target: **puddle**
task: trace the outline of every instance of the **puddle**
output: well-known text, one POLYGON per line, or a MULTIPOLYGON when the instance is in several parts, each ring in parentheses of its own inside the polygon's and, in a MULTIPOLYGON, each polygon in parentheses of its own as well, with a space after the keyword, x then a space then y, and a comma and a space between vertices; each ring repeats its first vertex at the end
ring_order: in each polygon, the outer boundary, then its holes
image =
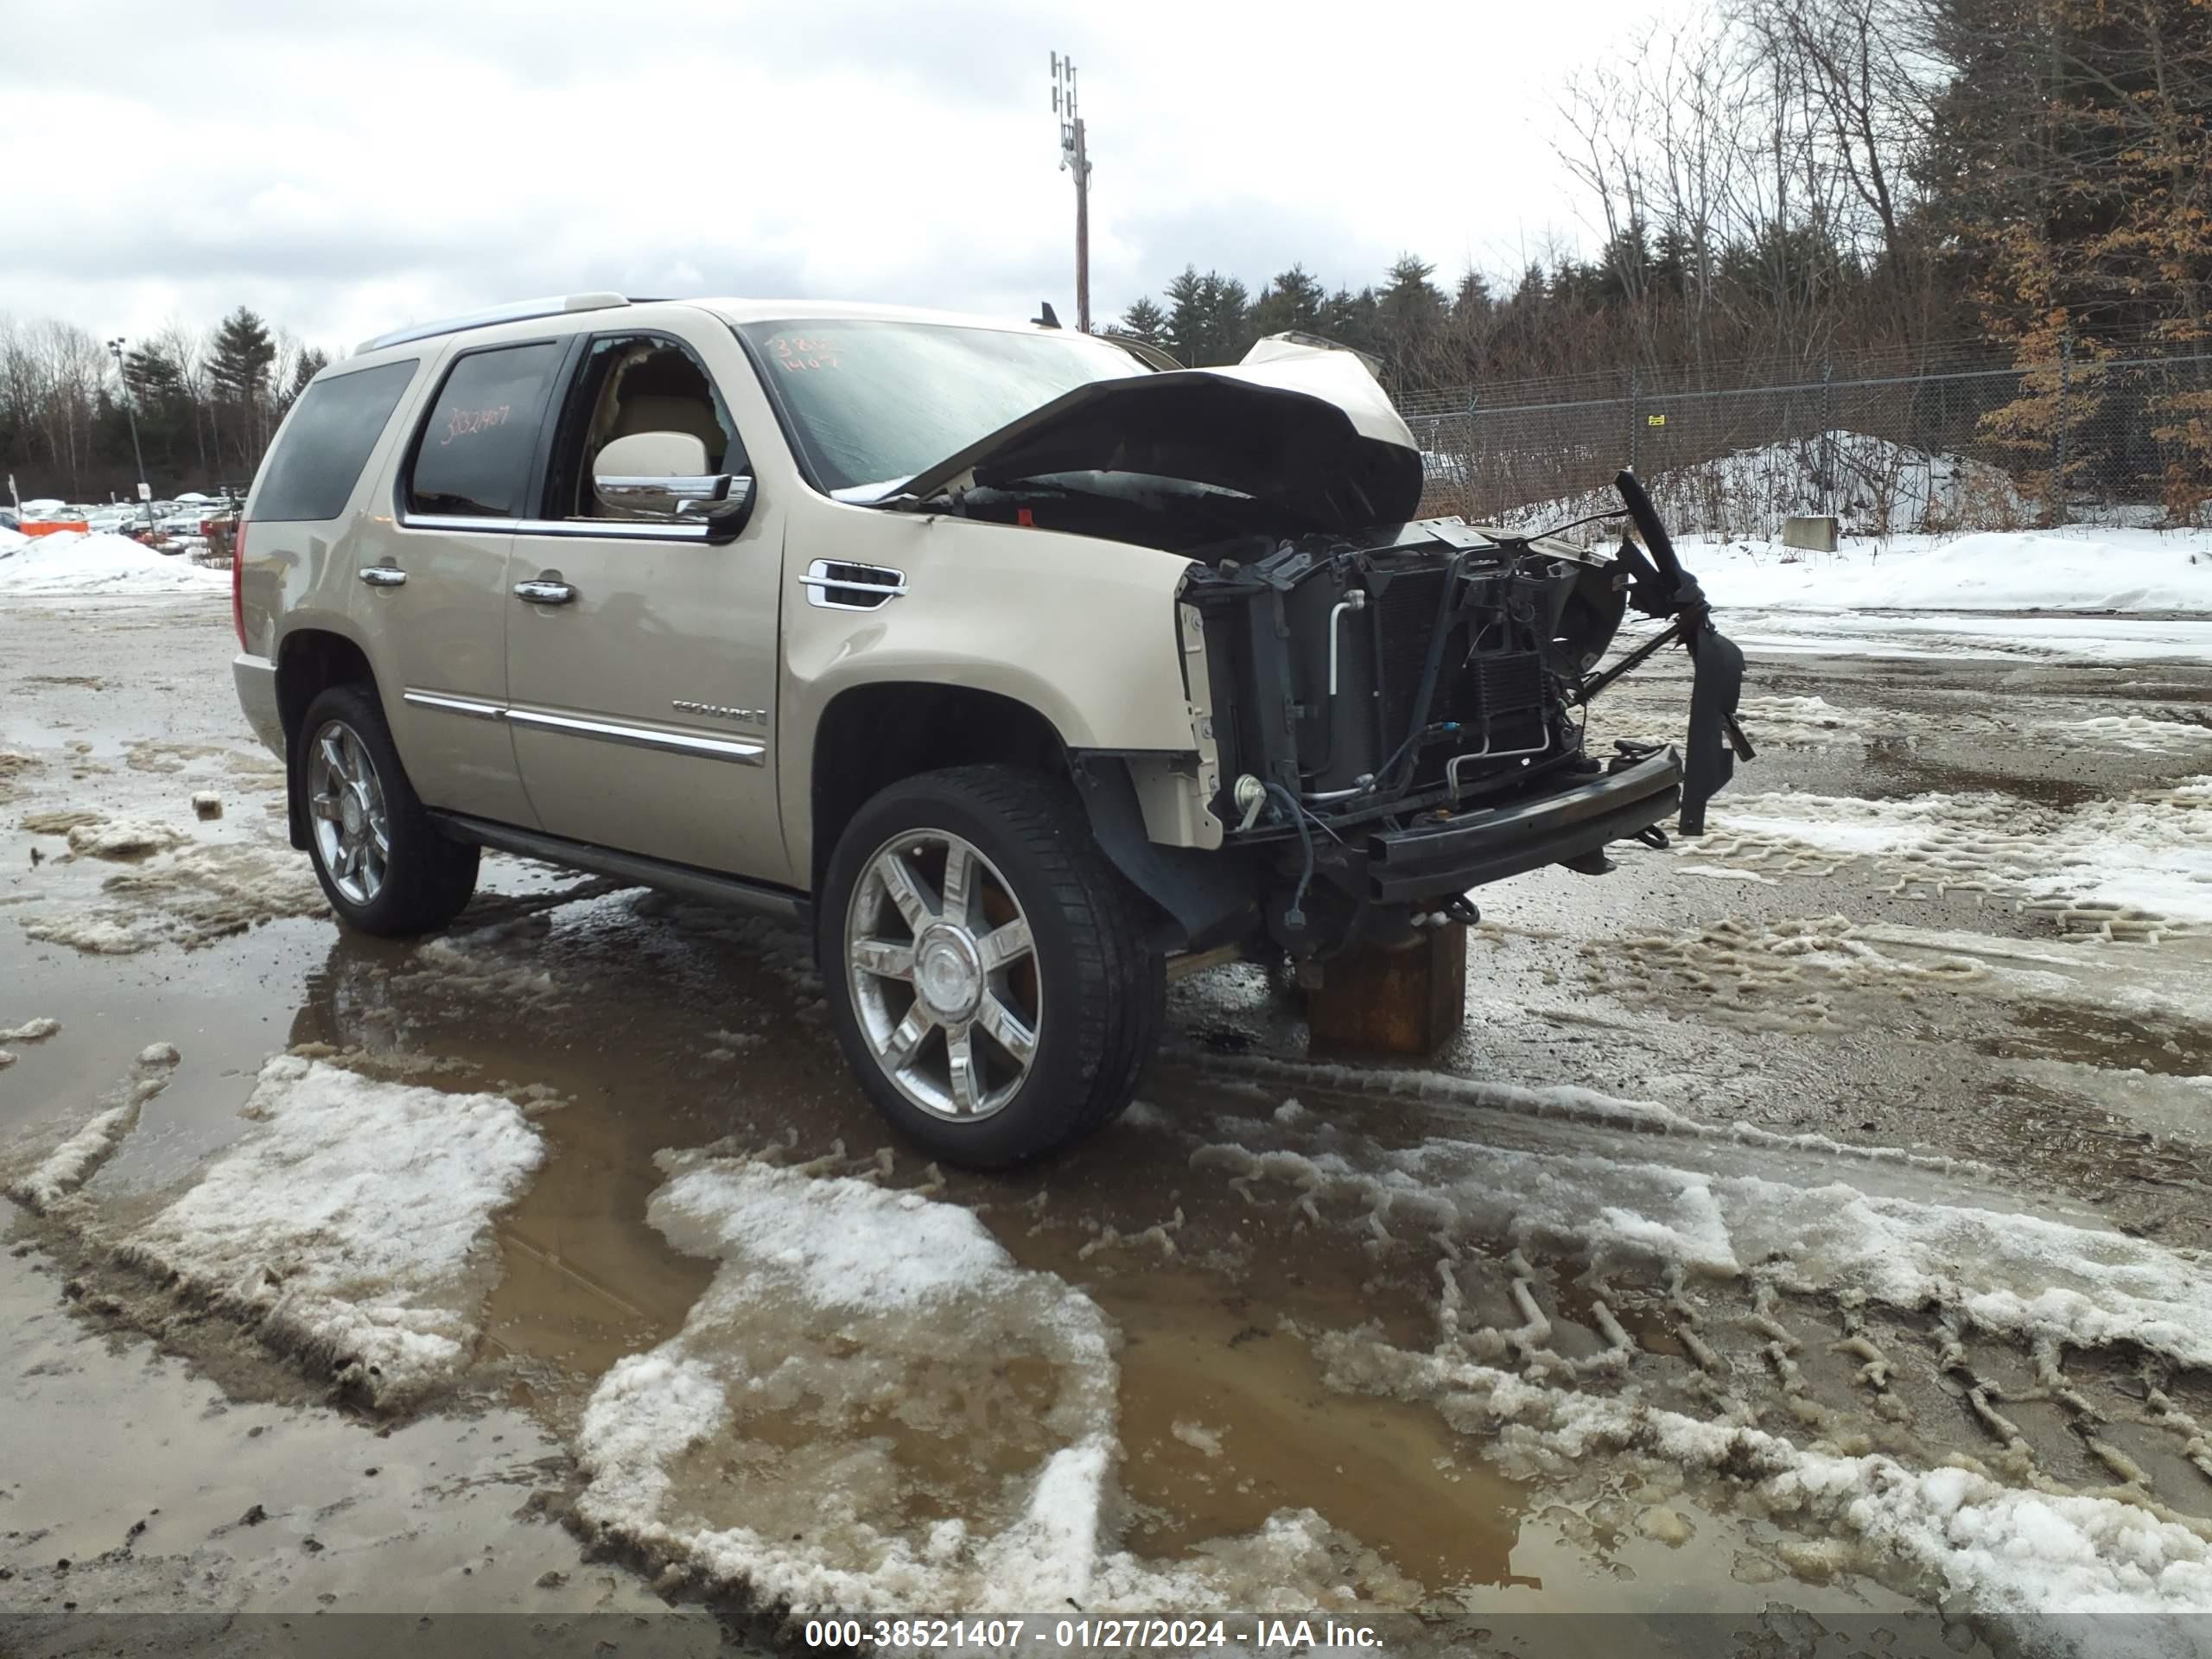
MULTIPOLYGON (((2199 1077, 2212 1069, 2212 1048, 2204 1029, 2152 1021, 2114 1008, 2024 1001, 2012 1007, 2010 1029, 1981 1034, 1972 1040, 1980 1052, 1996 1058, 2072 1060, 2103 1071, 2136 1071, 2157 1077, 2199 1077)), ((2212 1090, 2205 1095, 2208 1113, 2212 1113, 2212 1090)))
POLYGON ((14 1576, 6 1599, 12 1612, 60 1611, 65 1599, 84 1611, 176 1612, 178 1585, 229 1611, 439 1612, 500 1608, 556 1617, 592 1611, 662 1614, 663 1604, 626 1572, 586 1562, 576 1541, 556 1523, 559 1503, 532 1516, 532 1493, 558 1494, 567 1476, 566 1455, 530 1418, 512 1411, 423 1420, 385 1432, 323 1409, 235 1402, 207 1378, 138 1338, 107 1338, 86 1329, 67 1310, 41 1257, 16 1252, 0 1256, 0 1327, 9 1331, 9 1442, 45 1454, 10 1457, 0 1469, 0 1558, 14 1576))

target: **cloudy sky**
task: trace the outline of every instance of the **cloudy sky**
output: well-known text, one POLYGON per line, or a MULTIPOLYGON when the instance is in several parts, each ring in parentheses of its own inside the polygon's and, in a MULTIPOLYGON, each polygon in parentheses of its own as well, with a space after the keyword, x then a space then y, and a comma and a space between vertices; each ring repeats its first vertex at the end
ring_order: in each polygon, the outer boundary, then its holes
POLYGON ((262 0, 74 0, 10 7, 0 75, 9 234, 0 237, 0 313, 64 316, 100 333, 148 334, 172 318, 202 326, 239 302, 334 350, 399 321, 524 296, 586 289, 866 298, 1028 315, 1047 297, 1072 321, 1072 185, 1058 168, 1047 57, 1057 47, 1078 63, 1092 159, 1093 312, 1103 321, 1192 262, 1258 282, 1299 259, 1332 284, 1370 282, 1407 248, 1440 267, 1508 271, 1552 239, 1587 239, 1582 205, 1554 155, 1558 90, 1572 69, 1622 48, 1649 0, 1217 4, 1208 0, 1119 0, 1084 10, 970 1, 744 4, 741 0, 364 0, 330 8, 262 0))

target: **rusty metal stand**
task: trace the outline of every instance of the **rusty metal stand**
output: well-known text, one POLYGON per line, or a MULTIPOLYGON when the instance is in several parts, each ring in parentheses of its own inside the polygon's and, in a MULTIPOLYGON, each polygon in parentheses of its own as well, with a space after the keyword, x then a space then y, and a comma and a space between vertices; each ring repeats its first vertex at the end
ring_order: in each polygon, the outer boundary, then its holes
POLYGON ((1396 949, 1361 948, 1326 963, 1322 985, 1306 993, 1311 1047, 1345 1052, 1425 1057, 1434 1052, 1463 1028, 1465 1007, 1466 928, 1455 924, 1425 930, 1416 940, 1396 949))

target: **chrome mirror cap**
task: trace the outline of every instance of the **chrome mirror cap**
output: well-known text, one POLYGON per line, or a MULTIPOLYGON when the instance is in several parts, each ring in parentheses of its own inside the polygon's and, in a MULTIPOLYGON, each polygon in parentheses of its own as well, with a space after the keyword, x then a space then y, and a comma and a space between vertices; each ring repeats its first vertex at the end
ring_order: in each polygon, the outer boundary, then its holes
POLYGON ((597 454, 593 467, 593 493, 602 509, 622 518, 707 524, 710 540, 726 540, 737 535, 751 515, 755 482, 749 475, 706 473, 705 444, 693 434, 657 431, 632 434, 610 442, 597 454))

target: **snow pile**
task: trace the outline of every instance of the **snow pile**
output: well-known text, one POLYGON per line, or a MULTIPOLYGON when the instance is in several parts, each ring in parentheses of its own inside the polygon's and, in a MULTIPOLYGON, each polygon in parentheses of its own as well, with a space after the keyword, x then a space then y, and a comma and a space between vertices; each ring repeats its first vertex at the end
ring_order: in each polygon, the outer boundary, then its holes
MULTIPOLYGON (((59 1022, 50 1018, 34 1019, 17 1027, 0 1031, 0 1044, 13 1042, 26 1044, 41 1041, 60 1029, 59 1022)), ((11 1050, 0 1046, 0 1070, 16 1064, 17 1057, 11 1050)))
MULTIPOLYGON (((28 1173, 6 1185, 7 1194, 39 1216, 51 1213, 63 1199, 80 1189, 111 1156, 136 1126, 143 1105, 165 1089, 181 1058, 173 1045, 156 1044, 141 1052, 123 1087, 111 1099, 114 1102, 99 1112, 28 1173)), ((27 1030, 41 1026, 57 1030, 56 1021, 35 1020, 27 1030)))
POLYGON ((2046 722, 2037 728, 2067 744, 2093 751, 2120 749, 2148 753, 2184 753, 2199 749, 2212 748, 2212 724, 2133 714, 2098 715, 2079 720, 2046 722))
POLYGON ((1718 607, 1767 610, 1853 611, 1872 609, 1997 611, 2035 609, 2212 612, 2212 531, 2101 529, 1974 534, 1948 540, 1927 536, 1900 536, 1881 542, 1852 541, 1833 556, 1784 548, 1774 542, 1681 537, 1676 545, 1684 563, 1718 607))
POLYGON ((0 543, 0 596, 46 597, 79 595, 143 595, 227 591, 230 574, 202 568, 186 558, 162 555, 126 537, 105 533, 60 532, 0 543))
POLYGON ((283 844, 270 842, 193 844, 105 880, 102 903, 75 910, 33 912, 21 919, 29 937, 97 955, 132 955, 168 942, 194 948, 274 918, 320 915, 328 907, 308 859, 283 844))
POLYGON ((478 1310, 493 1274, 493 1217, 520 1194, 544 1152, 538 1136, 513 1103, 492 1094, 459 1095, 372 1080, 320 1062, 282 1055, 267 1062, 241 1113, 252 1126, 208 1166, 197 1184, 127 1238, 121 1256, 252 1325, 270 1345, 296 1352, 378 1405, 404 1404, 453 1379, 467 1362, 477 1334, 478 1310))
MULTIPOLYGON (((1746 448, 1709 459, 1643 472, 1641 480, 1664 521, 1677 533, 1774 533, 1785 516, 1833 512, 1848 534, 1870 536, 1938 531, 1967 526, 2013 526, 2035 521, 2040 505, 2022 496, 2003 469, 1961 456, 1934 454, 1869 434, 1839 429, 1746 448)), ((1501 517, 1512 528, 1531 530, 1620 510, 1619 496, 1610 484, 1575 495, 1514 509, 1501 517)), ((1431 476, 1458 478, 1464 468, 1449 454, 1431 458, 1431 476)))
POLYGON ((104 819, 73 825, 65 833, 72 852, 79 855, 118 860, 135 859, 172 849, 186 838, 181 831, 155 821, 137 819, 111 820, 104 819))
POLYGON ((1117 1448, 1115 1337, 1094 1303, 1053 1276, 1018 1268, 969 1211, 859 1178, 741 1158, 663 1153, 669 1181, 652 1199, 648 1216, 676 1245, 722 1263, 677 1338, 613 1368, 586 1408, 577 1450, 589 1482, 576 1507, 584 1521, 690 1573, 799 1614, 823 1609, 858 1613, 947 1605, 978 1613, 1079 1605, 1088 1611, 1339 1606, 1364 1587, 1370 1599, 1404 1599, 1414 1588, 1306 1511, 1277 1514, 1255 1535, 1208 1544, 1169 1570, 1114 1548, 1104 1520, 1117 1448))
POLYGON ((2212 777, 2124 799, 2097 799, 2063 812, 1993 793, 1934 793, 1889 801, 1786 793, 1719 800, 1708 834, 1681 847, 1694 856, 1788 874, 1825 873, 1844 860, 1865 856, 1900 867, 1906 880, 1926 880, 1939 889, 1983 891, 2060 912, 2069 926, 2099 910, 2115 912, 2114 921, 2212 921, 2212 777))

